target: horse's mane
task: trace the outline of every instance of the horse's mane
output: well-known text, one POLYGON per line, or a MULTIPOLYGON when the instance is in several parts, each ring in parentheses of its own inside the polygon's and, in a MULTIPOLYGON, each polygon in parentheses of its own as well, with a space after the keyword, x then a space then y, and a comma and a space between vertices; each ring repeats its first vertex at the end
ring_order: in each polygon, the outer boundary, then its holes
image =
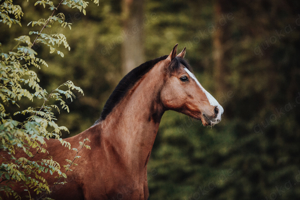
POLYGON ((103 109, 99 119, 95 122, 95 124, 105 119, 110 113, 113 109, 121 100, 126 94, 135 84, 138 80, 139 80, 158 63, 158 62, 167 58, 167 55, 160 57, 146 62, 135 68, 126 75, 119 83, 108 99, 103 109))

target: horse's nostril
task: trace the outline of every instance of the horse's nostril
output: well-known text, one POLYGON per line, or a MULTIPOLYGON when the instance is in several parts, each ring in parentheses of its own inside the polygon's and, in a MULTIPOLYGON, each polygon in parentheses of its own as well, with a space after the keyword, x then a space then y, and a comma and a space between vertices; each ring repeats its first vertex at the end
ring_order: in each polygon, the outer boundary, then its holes
POLYGON ((214 108, 215 115, 216 113, 216 116, 219 112, 219 110, 217 106, 214 108))

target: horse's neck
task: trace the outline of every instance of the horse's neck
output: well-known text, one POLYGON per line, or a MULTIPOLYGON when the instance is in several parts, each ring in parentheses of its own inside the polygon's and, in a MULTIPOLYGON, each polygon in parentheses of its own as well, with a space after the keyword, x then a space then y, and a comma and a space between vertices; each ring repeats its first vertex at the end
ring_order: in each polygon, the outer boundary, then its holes
POLYGON ((126 162, 134 168, 138 166, 140 170, 142 166, 145 167, 148 161, 159 126, 160 120, 163 114, 164 109, 159 100, 160 92, 163 83, 161 78, 155 74, 162 74, 157 72, 152 69, 149 73, 132 88, 124 98, 113 110, 102 123, 102 128, 106 138, 110 141, 118 153, 126 158, 126 162))

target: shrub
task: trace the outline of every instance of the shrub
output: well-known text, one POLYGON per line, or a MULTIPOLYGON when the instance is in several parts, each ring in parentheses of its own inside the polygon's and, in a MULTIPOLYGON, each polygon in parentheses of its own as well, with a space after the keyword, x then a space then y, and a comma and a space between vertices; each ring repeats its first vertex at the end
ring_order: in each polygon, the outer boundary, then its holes
MULTIPOLYGON (((31 68, 35 67, 39 69, 43 66, 49 67, 46 61, 37 57, 37 53, 32 47, 36 44, 42 44, 50 47, 50 54, 55 53, 63 57, 63 53, 56 48, 61 45, 70 51, 70 47, 64 35, 59 33, 51 34, 42 33, 45 28, 51 28, 51 24, 57 23, 64 28, 71 28, 71 23, 65 22, 65 17, 63 13, 57 13, 58 7, 62 6, 66 6, 72 9, 77 9, 84 14, 86 14, 87 1, 79 0, 61 0, 57 6, 51 1, 47 0, 35 1, 34 6, 42 6, 51 10, 51 16, 47 19, 40 19, 37 21, 31 21, 26 25, 34 27, 38 26, 42 27, 40 31, 30 31, 28 35, 22 35, 14 40, 18 43, 10 52, 0 52, 0 122, 0 162, 0 192, 5 192, 8 196, 12 195, 16 198, 20 197, 13 189, 14 182, 20 182, 24 188, 24 191, 28 191, 28 196, 30 197, 29 189, 33 189, 38 194, 42 192, 50 192, 49 186, 47 182, 39 173, 49 173, 52 175, 56 172, 62 177, 66 177, 58 163, 50 158, 36 161, 31 161, 37 152, 46 153, 45 140, 52 138, 59 140, 61 144, 70 148, 70 144, 60 138, 62 131, 68 131, 67 127, 57 125, 54 111, 62 109, 69 111, 66 99, 72 100, 75 98, 74 91, 84 94, 81 88, 74 85, 72 81, 68 81, 50 92, 46 91, 39 83, 39 79, 36 72, 31 68), (22 110, 22 104, 26 98, 33 102, 41 102, 41 107, 29 107, 22 110), (29 157, 14 157, 17 151, 23 152, 29 157), (19 120, 18 115, 24 115, 26 120, 19 120), (12 106, 20 109, 17 111, 10 111, 12 106)), ((12 0, 4 0, 0 6, 0 22, 6 25, 10 28, 15 24, 21 25, 21 20, 24 14, 22 8, 18 5, 14 5, 12 0)), ((66 172, 73 162, 71 161, 66 168, 66 172)), ((96 0, 94 0, 95 5, 100 3, 96 0)), ((83 143, 82 146, 89 147, 83 143)))

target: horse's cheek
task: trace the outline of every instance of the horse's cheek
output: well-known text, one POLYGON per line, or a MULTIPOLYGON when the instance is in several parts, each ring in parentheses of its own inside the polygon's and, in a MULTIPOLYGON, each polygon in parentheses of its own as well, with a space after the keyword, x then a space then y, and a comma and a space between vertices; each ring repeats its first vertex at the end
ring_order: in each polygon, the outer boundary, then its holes
POLYGON ((169 109, 178 109, 176 108, 180 107, 181 102, 180 101, 181 97, 180 99, 176 91, 177 90, 171 90, 174 88, 170 89, 172 88, 168 89, 163 89, 161 92, 161 101, 166 108, 169 109))

